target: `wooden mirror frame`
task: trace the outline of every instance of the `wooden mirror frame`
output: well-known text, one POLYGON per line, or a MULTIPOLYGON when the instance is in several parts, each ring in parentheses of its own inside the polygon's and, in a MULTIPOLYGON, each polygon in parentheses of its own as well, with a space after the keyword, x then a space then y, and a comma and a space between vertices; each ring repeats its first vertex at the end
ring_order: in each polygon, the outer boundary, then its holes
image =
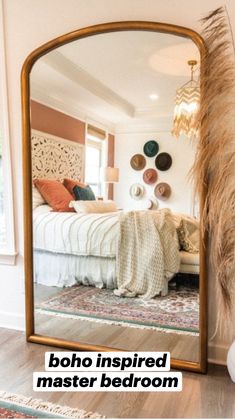
MULTIPOLYGON (((96 25, 76 30, 50 41, 33 51, 26 59, 22 68, 21 77, 22 109, 23 151, 23 175, 24 197, 24 244, 25 282, 26 316, 26 337, 28 342, 47 345, 70 350, 103 351, 119 351, 119 349, 109 347, 69 341, 60 338, 56 338, 35 334, 34 325, 34 294, 33 271, 33 239, 32 216, 32 186, 31 163, 31 136, 30 113, 30 72, 35 62, 41 57, 56 48, 73 41, 97 34, 122 31, 151 31, 176 35, 191 39, 197 46, 200 52, 201 58, 201 65, 203 65, 203 58, 205 51, 205 44, 201 36, 197 33, 187 28, 164 23, 143 21, 124 21, 120 22, 113 22, 96 25)), ((201 235, 200 246, 200 279, 199 284, 200 306, 200 319, 199 323, 200 327, 199 344, 200 349, 199 362, 194 362, 183 360, 171 359, 171 367, 173 368, 205 373, 207 365, 207 297, 206 274, 206 257, 205 253, 206 243, 206 238, 201 235)), ((200 196, 200 213, 202 213, 204 207, 206 192, 206 185, 203 192, 203 196, 200 196)))

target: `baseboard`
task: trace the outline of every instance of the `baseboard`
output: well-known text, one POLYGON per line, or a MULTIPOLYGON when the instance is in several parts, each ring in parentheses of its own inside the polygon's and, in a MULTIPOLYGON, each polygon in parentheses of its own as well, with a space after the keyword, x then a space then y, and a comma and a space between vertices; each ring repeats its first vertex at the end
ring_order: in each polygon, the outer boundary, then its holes
POLYGON ((25 330, 25 319, 23 314, 15 313, 10 312, 0 311, 0 327, 5 328, 18 330, 23 331, 25 330))
POLYGON ((229 348, 229 344, 225 345, 226 344, 218 344, 210 343, 209 341, 208 350, 208 362, 214 364, 222 365, 226 365, 227 353, 229 348))

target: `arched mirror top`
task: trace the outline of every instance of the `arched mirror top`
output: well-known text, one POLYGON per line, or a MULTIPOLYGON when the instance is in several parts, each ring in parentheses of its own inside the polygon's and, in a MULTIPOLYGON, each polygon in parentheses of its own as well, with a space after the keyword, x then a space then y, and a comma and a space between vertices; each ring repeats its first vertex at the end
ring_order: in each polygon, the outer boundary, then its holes
POLYGON ((203 38, 198 33, 191 29, 184 27, 160 22, 138 21, 123 21, 119 22, 110 22, 91 26, 79 29, 60 36, 44 44, 33 51, 26 59, 22 69, 22 80, 29 74, 34 63, 42 56, 57 48, 74 41, 91 36, 105 33, 125 31, 151 31, 160 33, 176 35, 190 39, 196 44, 202 56, 205 50, 205 44, 203 38))

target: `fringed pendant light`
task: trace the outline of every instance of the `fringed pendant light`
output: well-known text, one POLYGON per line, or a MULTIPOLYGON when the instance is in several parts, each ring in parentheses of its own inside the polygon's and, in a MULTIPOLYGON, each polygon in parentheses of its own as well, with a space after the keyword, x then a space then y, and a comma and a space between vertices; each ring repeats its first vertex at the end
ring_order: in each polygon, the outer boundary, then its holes
POLYGON ((189 138, 193 138, 197 135, 198 127, 198 114, 200 102, 200 89, 198 83, 194 78, 194 68, 198 62, 195 60, 191 60, 187 62, 191 69, 191 78, 188 82, 178 89, 177 89, 175 101, 174 118, 172 133, 177 138, 182 134, 186 134, 189 138))

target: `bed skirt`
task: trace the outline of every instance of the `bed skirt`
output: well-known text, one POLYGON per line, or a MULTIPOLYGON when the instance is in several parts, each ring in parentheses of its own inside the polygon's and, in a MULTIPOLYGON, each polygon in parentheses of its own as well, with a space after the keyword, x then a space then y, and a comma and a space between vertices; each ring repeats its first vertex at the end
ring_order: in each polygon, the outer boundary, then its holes
POLYGON ((65 287, 71 286, 77 283, 81 283, 85 285, 90 285, 101 288, 105 287, 112 289, 116 288, 117 281, 116 280, 116 258, 102 258, 91 256, 79 256, 40 251, 36 250, 34 253, 34 282, 44 285, 50 286, 65 287))
MULTIPOLYGON (((81 256, 65 254, 61 254, 36 250, 34 252, 34 282, 40 284, 48 286, 67 287, 80 283, 84 285, 88 285, 102 288, 117 289, 116 264, 116 258, 109 258, 90 256, 81 256)), ((168 281, 172 278, 173 274, 164 279, 165 280, 161 295, 166 296, 168 292, 168 281)))

